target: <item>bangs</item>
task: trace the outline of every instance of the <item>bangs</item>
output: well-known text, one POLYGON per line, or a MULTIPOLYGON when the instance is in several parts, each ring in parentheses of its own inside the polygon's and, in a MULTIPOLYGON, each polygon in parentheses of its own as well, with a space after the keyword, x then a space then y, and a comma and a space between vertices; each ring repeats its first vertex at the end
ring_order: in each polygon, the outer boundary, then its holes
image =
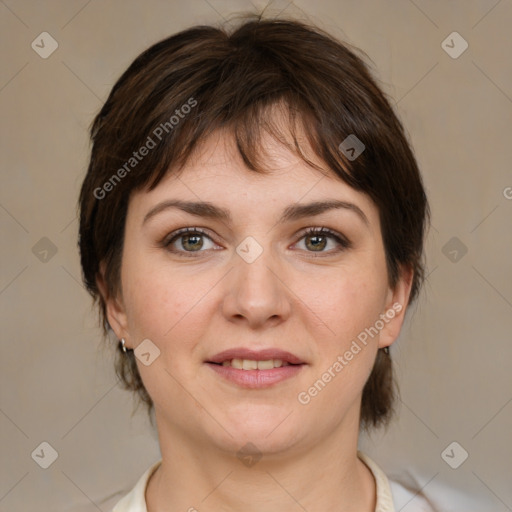
POLYGON ((210 119, 207 112, 212 112, 211 107, 204 107, 204 115, 199 119, 191 117, 184 120, 167 143, 168 150, 151 174, 139 186, 150 191, 157 187, 163 178, 169 174, 177 177, 181 175, 186 164, 205 141, 216 133, 221 131, 232 136, 239 154, 247 169, 262 174, 268 174, 270 170, 269 166, 270 156, 266 149, 265 138, 269 137, 283 146, 312 168, 327 176, 335 174, 348 183, 352 181, 348 168, 349 162, 343 160, 343 156, 329 150, 329 144, 325 139, 325 133, 321 133, 319 120, 312 108, 299 98, 291 95, 283 96, 279 98, 268 98, 253 103, 236 112, 226 107, 220 115, 210 119), (313 153, 324 165, 317 164, 310 158, 313 153), (179 152, 174 148, 182 148, 179 152), (331 166, 328 162, 330 156, 331 166))

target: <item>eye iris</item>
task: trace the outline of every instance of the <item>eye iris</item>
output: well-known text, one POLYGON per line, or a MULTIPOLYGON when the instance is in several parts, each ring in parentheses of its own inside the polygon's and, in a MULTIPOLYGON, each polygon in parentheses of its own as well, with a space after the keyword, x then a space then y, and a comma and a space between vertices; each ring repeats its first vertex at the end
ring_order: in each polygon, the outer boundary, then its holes
POLYGON ((200 241, 200 245, 195 244, 190 247, 193 250, 197 250, 202 248, 203 244, 202 236, 197 234, 192 234, 194 235, 183 235, 182 238, 182 245, 184 249, 187 249, 186 243, 187 244, 189 243, 191 239, 195 239, 200 241))
MULTIPOLYGON (((326 238, 325 236, 317 235, 310 235, 305 239, 307 240, 311 240, 315 239, 318 241, 318 239, 323 239, 321 242, 313 242, 312 248, 317 249, 320 247, 320 249, 324 249, 326 244, 326 238)), ((307 241, 306 244, 309 248, 307 241)))

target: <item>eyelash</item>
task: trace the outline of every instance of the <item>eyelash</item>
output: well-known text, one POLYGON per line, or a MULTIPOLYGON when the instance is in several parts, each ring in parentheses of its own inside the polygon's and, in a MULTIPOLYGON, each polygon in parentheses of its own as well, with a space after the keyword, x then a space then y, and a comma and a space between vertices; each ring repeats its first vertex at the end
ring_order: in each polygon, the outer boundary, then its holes
MULTIPOLYGON (((333 239, 342 247, 325 253, 328 256, 341 252, 352 247, 352 243, 342 235, 325 227, 310 227, 303 232, 297 242, 308 236, 322 236, 333 239)), ((187 227, 176 231, 165 237, 161 243, 162 247, 173 253, 173 254, 184 255, 184 257, 198 257, 194 255, 205 251, 189 251, 173 250, 169 248, 182 234, 196 234, 204 236, 208 238, 214 242, 211 236, 205 231, 200 228, 191 228, 187 227)), ((314 257, 322 257, 323 251, 316 255, 314 251, 307 251, 314 257)))

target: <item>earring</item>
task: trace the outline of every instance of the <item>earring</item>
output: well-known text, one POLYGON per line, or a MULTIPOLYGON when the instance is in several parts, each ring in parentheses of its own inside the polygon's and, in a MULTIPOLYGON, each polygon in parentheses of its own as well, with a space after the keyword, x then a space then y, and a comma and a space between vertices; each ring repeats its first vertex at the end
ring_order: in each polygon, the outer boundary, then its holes
POLYGON ((389 347, 384 347, 383 350, 386 355, 389 355, 389 347))
POLYGON ((125 340, 123 337, 121 340, 121 347, 124 353, 128 352, 127 351, 126 347, 125 346, 125 340))

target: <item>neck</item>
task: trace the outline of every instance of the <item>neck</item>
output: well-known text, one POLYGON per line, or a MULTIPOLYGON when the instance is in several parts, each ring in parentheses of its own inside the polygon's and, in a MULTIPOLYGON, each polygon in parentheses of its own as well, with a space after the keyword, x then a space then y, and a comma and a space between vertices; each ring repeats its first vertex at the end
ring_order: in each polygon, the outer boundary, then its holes
MULTIPOLYGON (((341 428, 311 445, 282 454, 266 454, 254 465, 246 466, 231 452, 227 452, 200 439, 191 439, 189 433, 174 429, 167 424, 158 431, 168 435, 160 435, 162 462, 150 480, 146 492, 147 512, 217 511, 274 512, 293 509, 311 512, 329 511, 344 512, 356 510, 360 512, 374 512, 376 504, 376 485, 371 471, 357 456, 357 429, 347 429, 353 433, 347 438, 347 430, 341 428)), ((163 427, 163 423, 157 412, 157 422, 163 427)))

